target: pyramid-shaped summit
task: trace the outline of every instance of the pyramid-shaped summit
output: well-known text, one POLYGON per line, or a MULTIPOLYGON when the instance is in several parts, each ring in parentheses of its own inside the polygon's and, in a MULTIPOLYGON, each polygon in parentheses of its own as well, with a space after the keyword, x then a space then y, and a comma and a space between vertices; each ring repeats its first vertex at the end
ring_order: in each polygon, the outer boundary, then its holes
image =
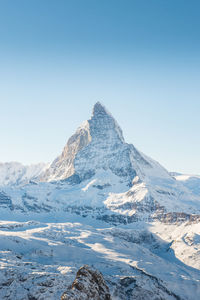
POLYGON ((110 139, 111 137, 110 135, 111 131, 116 134, 121 141, 122 142, 124 142, 123 134, 121 129, 116 121, 109 111, 99 102, 98 102, 94 105, 93 109, 92 118, 87 121, 89 125, 91 135, 95 138, 99 137, 99 142, 103 144, 104 142, 105 144, 105 138, 110 139))
POLYGON ((106 115, 110 115, 110 114, 105 107, 105 106, 102 105, 101 102, 98 101, 94 106, 93 109, 93 116, 96 115, 103 115, 101 116, 106 115))
MULTIPOLYGON (((50 181, 67 179, 78 182, 91 178, 98 172, 108 171, 120 177, 129 184, 135 176, 136 173, 131 161, 132 151, 134 147, 125 143, 121 129, 113 117, 101 103, 97 102, 94 106, 91 118, 83 123, 69 139, 60 156, 52 163, 50 167, 41 178, 42 181, 50 181)), ((136 153, 139 157, 139 152, 136 153)))

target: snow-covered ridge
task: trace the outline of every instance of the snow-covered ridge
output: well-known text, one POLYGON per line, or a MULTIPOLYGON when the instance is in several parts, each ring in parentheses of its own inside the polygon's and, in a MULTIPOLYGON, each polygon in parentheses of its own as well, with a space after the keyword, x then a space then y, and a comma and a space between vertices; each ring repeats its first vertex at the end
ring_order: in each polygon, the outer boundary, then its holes
POLYGON ((4 163, 0 163, 0 186, 14 185, 18 185, 27 183, 31 180, 33 180, 37 178, 40 174, 44 172, 49 165, 44 163, 40 163, 26 166, 21 164, 22 163, 14 162, 8 162, 4 163))
POLYGON ((189 175, 181 174, 177 174, 173 176, 175 177, 175 179, 180 182, 188 189, 194 194, 200 197, 200 176, 196 175, 189 175))

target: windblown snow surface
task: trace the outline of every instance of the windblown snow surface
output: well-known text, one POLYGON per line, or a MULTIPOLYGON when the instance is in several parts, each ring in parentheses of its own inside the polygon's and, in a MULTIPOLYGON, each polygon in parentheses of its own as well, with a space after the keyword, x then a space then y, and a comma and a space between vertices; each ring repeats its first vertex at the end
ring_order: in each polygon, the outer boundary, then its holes
POLYGON ((27 183, 31 180, 33 180, 36 178, 47 169, 48 165, 49 164, 41 163, 33 165, 25 166, 20 163, 16 162, 10 162, 8 163, 0 163, 0 186, 13 185, 18 185, 27 183))

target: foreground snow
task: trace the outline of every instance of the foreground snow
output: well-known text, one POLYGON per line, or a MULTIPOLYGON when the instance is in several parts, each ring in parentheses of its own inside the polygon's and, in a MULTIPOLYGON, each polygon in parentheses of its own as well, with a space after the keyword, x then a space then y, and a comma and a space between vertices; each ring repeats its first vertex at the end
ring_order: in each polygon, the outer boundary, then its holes
POLYGON ((128 226, 108 227, 103 222, 93 221, 94 226, 88 225, 92 220, 70 215, 65 222, 59 223, 52 222, 44 223, 38 221, 18 222, 0 221, 0 257, 1 261, 0 284, 0 299, 14 299, 18 300, 35 299, 58 299, 72 281, 77 270, 84 264, 93 265, 103 273, 113 295, 118 299, 128 299, 127 289, 131 290, 132 296, 140 295, 143 299, 154 299, 150 294, 156 294, 158 299, 198 299, 200 292, 200 274, 197 253, 200 249, 200 238, 193 233, 200 232, 199 225, 184 224, 175 228, 171 225, 164 225, 157 222, 148 225, 140 222, 128 226), (188 252, 188 243, 194 243, 194 247, 190 247, 188 252), (174 242, 174 236, 179 238, 174 242))

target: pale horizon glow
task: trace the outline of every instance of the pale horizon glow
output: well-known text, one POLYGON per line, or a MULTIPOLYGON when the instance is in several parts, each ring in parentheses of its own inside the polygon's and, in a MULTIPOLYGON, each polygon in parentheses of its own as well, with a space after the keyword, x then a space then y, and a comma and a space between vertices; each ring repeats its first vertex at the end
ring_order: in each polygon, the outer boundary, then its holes
POLYGON ((156 160, 168 170, 189 174, 200 174, 200 141, 199 137, 200 127, 200 38, 199 1, 147 1, 121 1, 96 1, 88 0, 66 1, 40 0, 30 1, 20 0, 16 2, 9 1, 0 1, 0 99, 1 117, 0 136, 1 140, 0 155, 0 162, 18 161, 24 164, 31 164, 41 162, 51 162, 60 154, 68 139, 82 122, 90 118, 93 106, 98 100, 110 111, 121 127, 126 141, 133 144, 139 150, 156 160))

